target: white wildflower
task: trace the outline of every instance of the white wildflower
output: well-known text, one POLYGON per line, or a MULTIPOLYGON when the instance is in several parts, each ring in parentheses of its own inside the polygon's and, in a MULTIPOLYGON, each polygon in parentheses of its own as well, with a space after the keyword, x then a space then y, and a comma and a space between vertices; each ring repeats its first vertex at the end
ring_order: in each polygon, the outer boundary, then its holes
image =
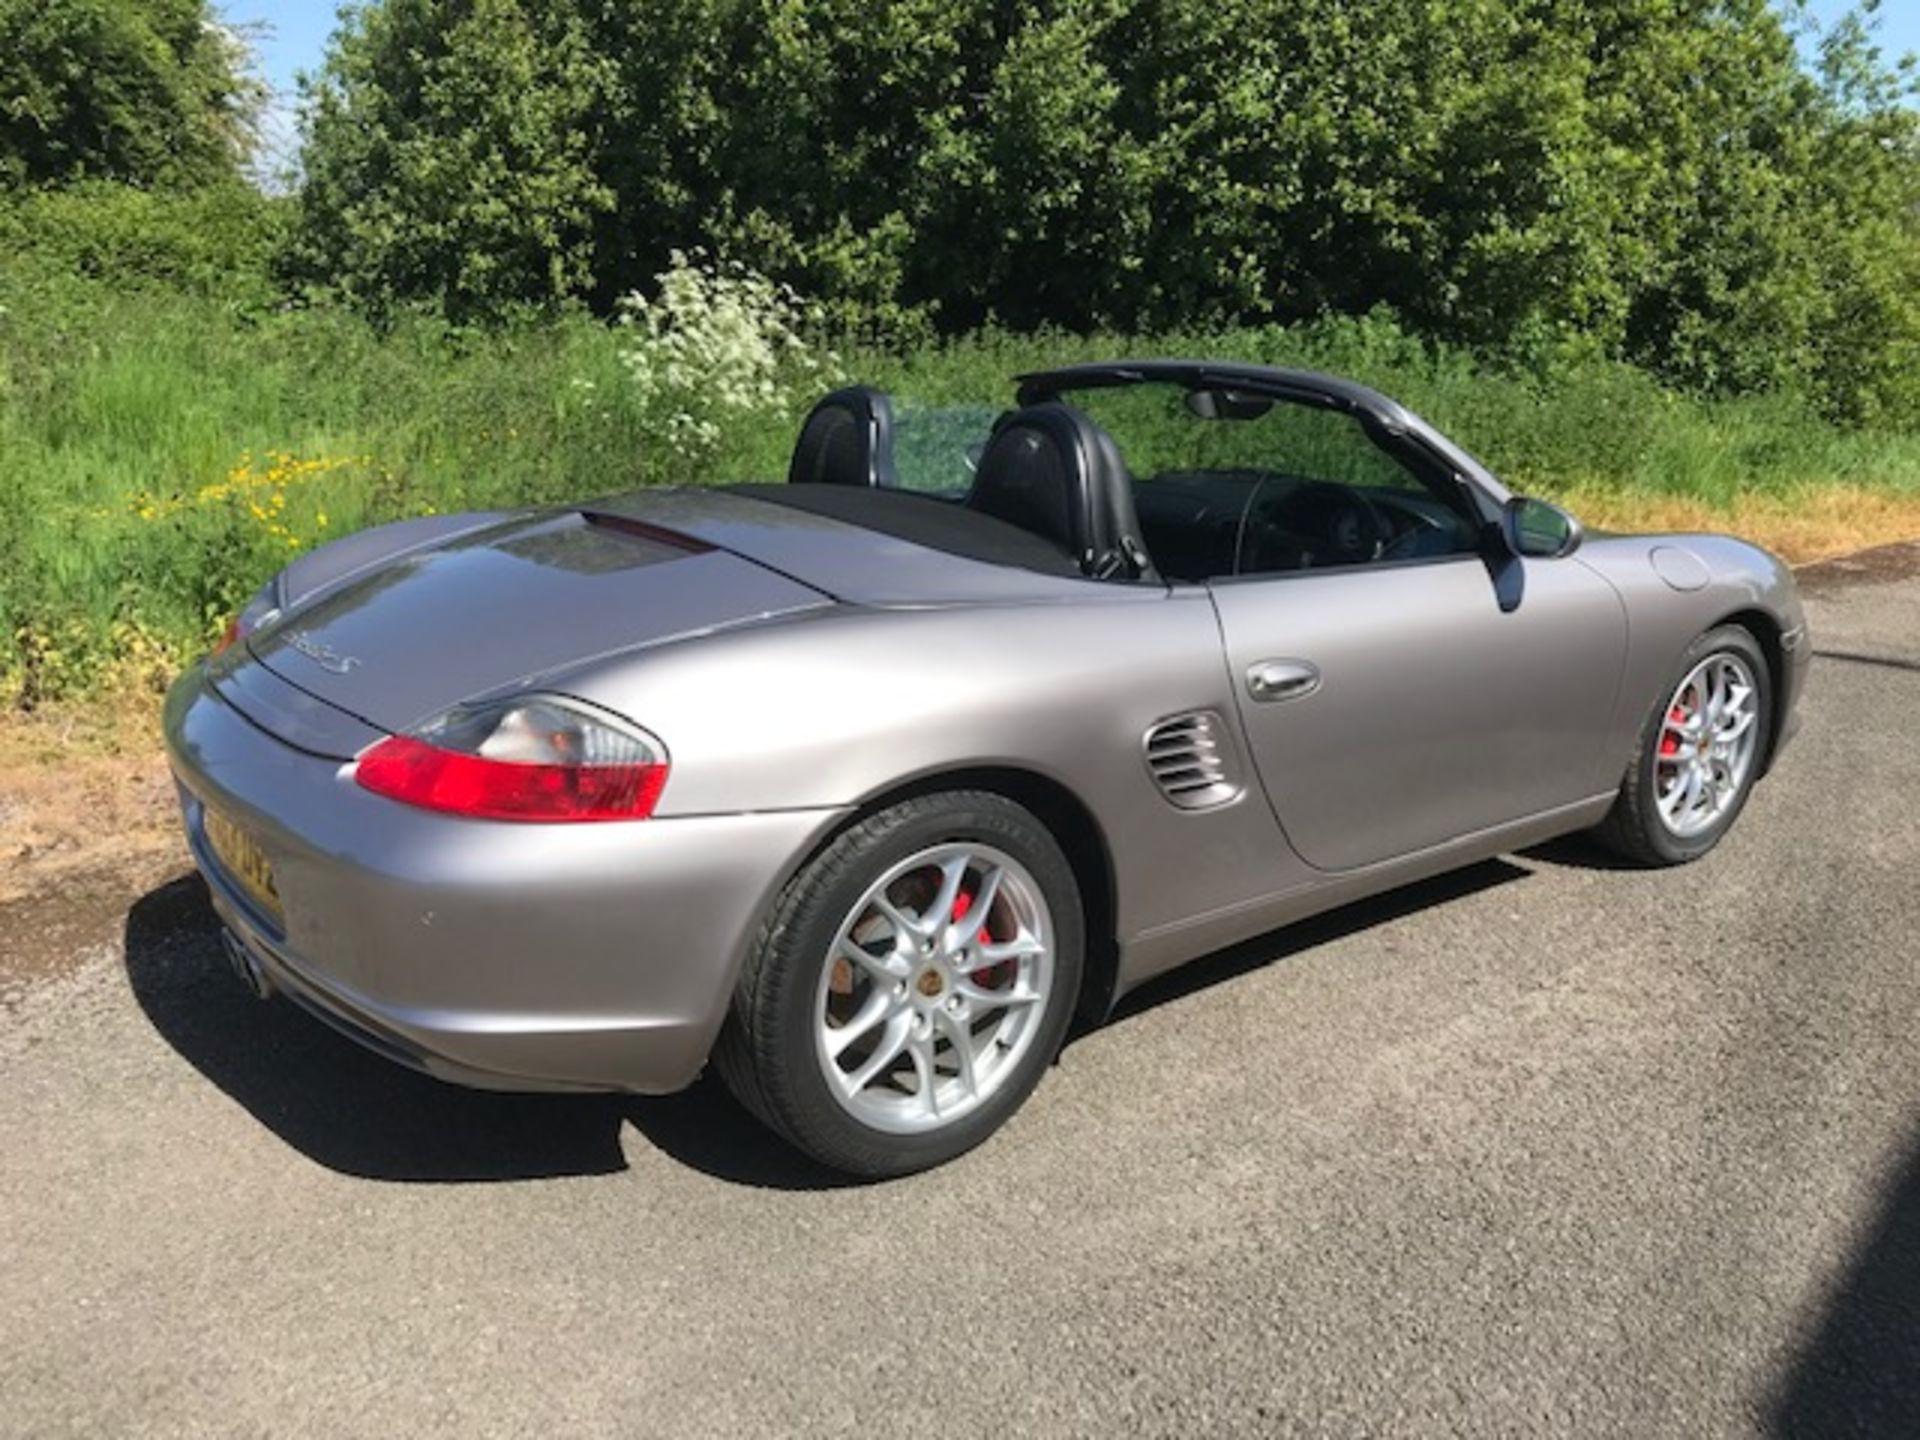
POLYGON ((809 344, 803 332, 810 316, 804 303, 789 289, 738 265, 716 266, 699 253, 673 252, 669 269, 657 276, 658 294, 652 298, 632 293, 621 302, 620 321, 633 335, 620 353, 646 413, 675 456, 674 470, 692 473, 717 447, 729 424, 766 414, 789 415, 837 371, 837 358, 809 344))

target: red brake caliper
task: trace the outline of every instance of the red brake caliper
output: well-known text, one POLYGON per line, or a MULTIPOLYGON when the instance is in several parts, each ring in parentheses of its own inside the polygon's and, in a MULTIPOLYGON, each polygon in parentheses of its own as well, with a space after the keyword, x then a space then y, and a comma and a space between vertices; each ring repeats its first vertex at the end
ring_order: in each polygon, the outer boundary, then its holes
MULTIPOLYGON (((1663 756, 1673 756, 1679 752, 1680 742, 1676 736, 1670 732, 1663 734, 1659 744, 1659 753, 1663 756)), ((1684 724, 1686 717, 1683 707, 1677 704, 1669 712, 1669 723, 1676 726, 1684 724)))
MULTIPOLYGON (((963 891, 956 896, 951 919, 956 923, 962 920, 972 908, 975 896, 971 893, 963 891)), ((976 984, 986 986, 997 966, 989 964, 971 973, 970 978, 976 984)), ((990 944, 992 940, 984 922, 977 934, 980 942, 990 944)))

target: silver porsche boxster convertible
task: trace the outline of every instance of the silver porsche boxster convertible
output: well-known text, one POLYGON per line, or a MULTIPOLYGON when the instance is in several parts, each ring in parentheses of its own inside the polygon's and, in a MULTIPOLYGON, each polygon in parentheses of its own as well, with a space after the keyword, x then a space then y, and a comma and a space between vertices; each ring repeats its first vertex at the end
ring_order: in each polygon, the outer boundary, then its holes
POLYGON ((968 429, 857 386, 825 397, 803 425, 787 483, 633 493, 566 509, 421 518, 365 532, 296 559, 171 691, 164 724, 191 842, 239 972, 386 1056, 454 1082, 494 1088, 673 1092, 713 1064, 748 1109, 829 1166, 879 1176, 938 1164, 982 1141, 1028 1097, 1077 1016, 1096 1023, 1128 989, 1208 951, 1429 874, 1580 829, 1647 865, 1695 860, 1725 835, 1789 734, 1810 651, 1789 572, 1754 546, 1707 535, 1587 537, 1562 509, 1509 493, 1479 462, 1390 398, 1328 375, 1223 362, 1085 364, 1020 378, 1016 407, 968 429))

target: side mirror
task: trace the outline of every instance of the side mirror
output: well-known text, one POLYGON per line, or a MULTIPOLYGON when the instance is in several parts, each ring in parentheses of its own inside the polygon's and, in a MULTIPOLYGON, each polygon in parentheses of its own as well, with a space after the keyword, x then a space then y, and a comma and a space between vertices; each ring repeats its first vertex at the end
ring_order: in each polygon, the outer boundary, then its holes
POLYGON ((1571 555, 1581 544, 1585 533, 1578 520, 1566 511, 1547 501, 1530 497, 1514 497, 1505 505, 1501 522, 1502 533, 1508 547, 1515 555, 1532 558, 1555 559, 1571 555))

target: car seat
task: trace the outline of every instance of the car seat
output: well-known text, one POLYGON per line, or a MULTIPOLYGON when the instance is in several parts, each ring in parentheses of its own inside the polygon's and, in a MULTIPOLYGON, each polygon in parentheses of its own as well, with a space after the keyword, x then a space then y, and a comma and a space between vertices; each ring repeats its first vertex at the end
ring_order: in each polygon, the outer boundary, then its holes
POLYGON ((1081 411, 1056 401, 1020 409, 998 423, 978 465, 966 505, 1051 541, 1072 556, 1084 574, 1097 579, 1157 579, 1140 531, 1129 474, 1111 436, 1081 411))
POLYGON ((858 384, 832 392, 817 402, 804 423, 791 460, 788 477, 789 483, 830 484, 891 488, 897 484, 893 461, 893 421, 891 404, 885 392, 858 384))

